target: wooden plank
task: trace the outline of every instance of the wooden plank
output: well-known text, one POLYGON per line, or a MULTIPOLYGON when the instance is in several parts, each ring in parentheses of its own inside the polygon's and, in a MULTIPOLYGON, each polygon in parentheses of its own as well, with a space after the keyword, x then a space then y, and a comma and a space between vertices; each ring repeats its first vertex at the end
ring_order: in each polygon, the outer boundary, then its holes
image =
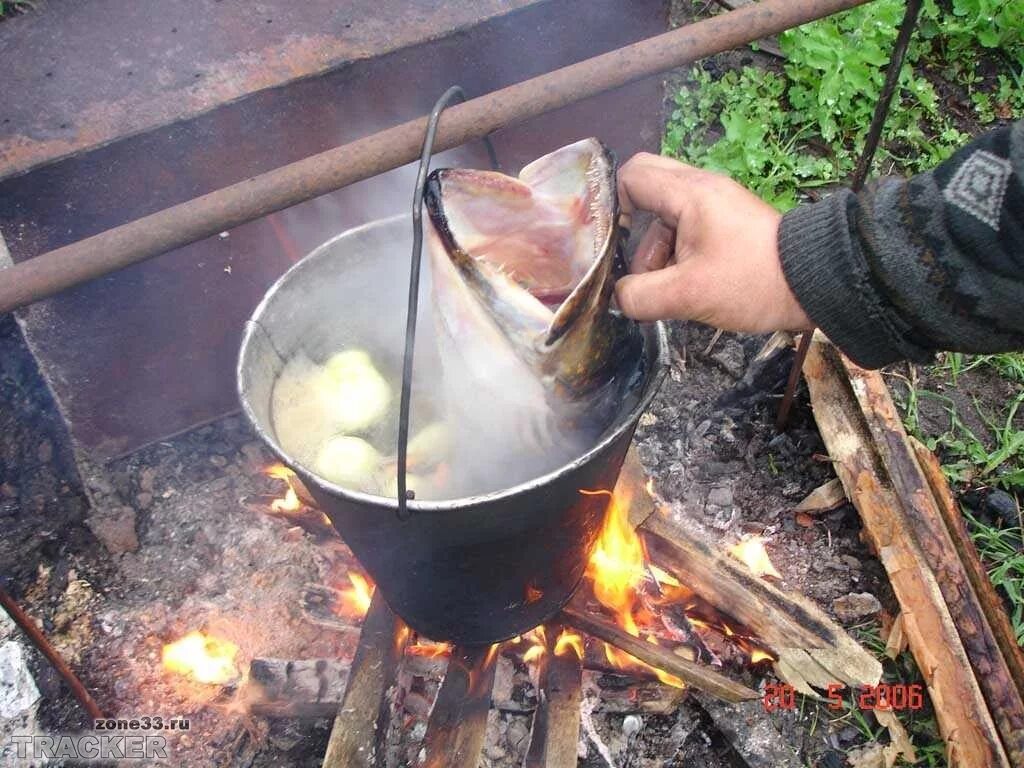
POLYGON ((323 768, 369 768, 381 762, 382 736, 386 733, 390 716, 391 700, 389 693, 395 682, 409 632, 402 621, 395 616, 377 589, 374 594, 364 623, 341 706, 336 715, 323 763, 323 768))
POLYGON ((760 694, 706 667, 678 656, 660 646, 640 640, 611 622, 592 615, 577 598, 565 607, 561 614, 561 622, 611 644, 647 664, 677 677, 696 688, 726 701, 736 702, 760 698, 760 694))
POLYGON ((903 623, 908 642, 928 687, 947 750, 950 765, 977 768, 1010 764, 935 576, 914 537, 899 500, 872 445, 873 441, 836 350, 824 342, 813 342, 803 367, 817 424, 845 489, 860 513, 866 535, 881 560, 903 612, 903 623))
POLYGON ((927 478, 908 439, 899 414, 880 373, 860 368, 841 355, 839 359, 850 382, 850 387, 894 491, 900 501, 902 527, 915 539, 925 560, 934 574, 942 597, 948 609, 1010 760, 1017 765, 1024 765, 1024 703, 1008 664, 962 559, 965 540, 957 547, 927 478))
POLYGON ((555 621, 545 626, 547 652, 542 659, 539 674, 540 699, 534 718, 530 745, 524 763, 524 768, 559 768, 576 765, 581 718, 582 659, 575 645, 557 646, 564 627, 555 621))
POLYGON ((427 732, 424 739, 425 759, 422 765, 426 768, 477 768, 483 746, 495 672, 498 645, 486 646, 456 646, 453 650, 444 680, 429 718, 427 732))

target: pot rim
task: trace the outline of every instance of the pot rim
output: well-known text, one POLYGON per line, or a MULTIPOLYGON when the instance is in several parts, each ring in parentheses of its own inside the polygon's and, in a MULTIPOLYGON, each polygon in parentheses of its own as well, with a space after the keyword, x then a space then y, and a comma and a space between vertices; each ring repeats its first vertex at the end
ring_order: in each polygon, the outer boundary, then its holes
MULTIPOLYGON (((398 512, 398 499, 360 492, 330 482, 309 470, 283 449, 272 435, 259 424, 243 385, 244 365, 256 328, 261 328, 260 319, 284 284, 342 238, 372 229, 406 221, 411 224, 411 215, 406 213, 371 221, 337 234, 316 247, 282 274, 269 288, 245 324, 236 367, 236 389, 243 411, 256 433, 281 461, 296 473, 304 483, 318 487, 336 496, 359 505, 370 505, 398 512)), ((653 366, 646 382, 643 395, 633 408, 618 417, 617 421, 594 446, 575 459, 547 473, 514 486, 485 494, 433 501, 409 500, 406 506, 411 513, 456 511, 470 507, 500 501, 550 485, 560 478, 589 463, 594 456, 605 449, 627 430, 635 428, 635 423, 657 395, 669 365, 667 329, 660 320, 651 324, 657 348, 653 366)))

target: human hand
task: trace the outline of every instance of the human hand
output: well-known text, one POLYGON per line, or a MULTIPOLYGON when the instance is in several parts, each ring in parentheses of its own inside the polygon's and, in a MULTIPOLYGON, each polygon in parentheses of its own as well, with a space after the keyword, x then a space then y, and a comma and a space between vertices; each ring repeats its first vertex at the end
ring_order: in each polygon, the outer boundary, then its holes
POLYGON ((623 165, 617 177, 621 209, 627 215, 642 209, 656 215, 640 242, 631 261, 630 272, 616 283, 616 299, 624 314, 637 320, 692 319, 727 330, 750 332, 809 329, 813 325, 798 303, 787 282, 780 263, 777 240, 781 214, 731 179, 656 155, 640 152, 623 165))

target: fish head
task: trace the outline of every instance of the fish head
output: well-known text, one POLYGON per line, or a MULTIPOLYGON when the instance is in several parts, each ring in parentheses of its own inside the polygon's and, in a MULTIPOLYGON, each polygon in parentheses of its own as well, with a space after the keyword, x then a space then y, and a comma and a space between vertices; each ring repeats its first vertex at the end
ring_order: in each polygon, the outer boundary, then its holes
POLYGON ((497 172, 466 169, 441 169, 430 174, 424 195, 429 218, 428 245, 432 259, 435 296, 451 332, 468 337, 470 330, 489 339, 484 345, 495 357, 509 350, 551 388, 571 398, 599 384, 621 340, 623 319, 609 312, 618 241, 615 159, 599 140, 589 138, 562 148, 529 163, 516 178, 497 172))

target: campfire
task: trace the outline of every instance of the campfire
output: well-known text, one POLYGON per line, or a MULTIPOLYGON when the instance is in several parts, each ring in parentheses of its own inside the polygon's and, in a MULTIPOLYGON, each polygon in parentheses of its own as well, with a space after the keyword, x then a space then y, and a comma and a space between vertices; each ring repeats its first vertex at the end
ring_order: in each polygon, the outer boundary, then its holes
MULTIPOLYGON (((759 537, 747 537, 724 552, 700 552, 667 520, 648 483, 640 483, 638 467, 631 461, 614 493, 581 489, 580 493, 609 495, 607 515, 578 593, 556 618, 506 642, 487 646, 458 646, 421 637, 404 625, 379 597, 371 580, 356 568, 336 573, 328 585, 308 585, 305 603, 331 615, 338 624, 363 627, 355 659, 278 660, 255 657, 241 682, 236 664, 237 646, 196 630, 163 647, 164 671, 230 692, 235 704, 255 713, 337 717, 324 766, 348 765, 353 751, 387 749, 388 732, 414 733, 417 722, 427 725, 422 741, 427 765, 472 765, 484 742, 488 711, 493 707, 534 712, 530 755, 575 755, 580 724, 601 753, 608 752, 591 721, 595 709, 625 697, 637 705, 668 710, 690 689, 734 703, 763 696, 752 686, 769 665, 800 684, 792 646, 813 637, 802 655, 837 646, 846 635, 815 609, 816 626, 788 636, 789 621, 808 605, 771 584, 781 579, 759 537), (735 617, 719 607, 740 589, 757 593, 735 617), (593 682, 612 676, 620 690, 609 693, 593 682), (691 586, 684 579, 695 572, 698 581, 691 586), (342 681, 325 687, 324 680, 342 681)), ((279 496, 261 498, 262 512, 283 517, 319 537, 331 536, 322 514, 311 508, 297 476, 277 463, 264 472, 280 484, 279 496)), ((876 670, 860 651, 831 671, 844 682, 869 682, 876 670)))

